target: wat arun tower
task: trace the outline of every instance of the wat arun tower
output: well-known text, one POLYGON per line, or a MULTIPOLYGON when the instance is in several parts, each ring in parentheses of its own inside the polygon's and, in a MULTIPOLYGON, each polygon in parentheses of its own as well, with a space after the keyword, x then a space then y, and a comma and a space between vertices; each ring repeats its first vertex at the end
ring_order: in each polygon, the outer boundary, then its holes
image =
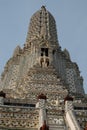
POLYGON ((87 99, 83 87, 83 79, 80 75, 79 67, 76 63, 71 60, 69 53, 67 49, 62 50, 58 41, 58 37, 56 27, 56 23, 54 18, 50 12, 42 5, 41 9, 34 13, 30 20, 30 22, 25 43, 23 49, 19 46, 16 47, 11 58, 7 62, 4 69, 3 73, 1 74, 0 85, 0 130, 87 130, 87 99))

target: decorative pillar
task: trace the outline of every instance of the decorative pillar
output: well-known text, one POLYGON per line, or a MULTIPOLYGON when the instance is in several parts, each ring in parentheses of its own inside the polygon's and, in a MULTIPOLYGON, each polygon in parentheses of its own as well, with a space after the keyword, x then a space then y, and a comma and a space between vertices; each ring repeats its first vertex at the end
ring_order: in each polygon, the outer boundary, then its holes
POLYGON ((65 99, 64 101, 65 105, 65 113, 66 119, 68 123, 68 127, 69 126, 71 130, 81 130, 81 129, 78 122, 74 113, 73 104, 73 98, 68 95, 65 99))
POLYGON ((65 107, 65 111, 66 113, 71 110, 73 110, 73 98, 69 96, 68 96, 64 99, 65 107))
POLYGON ((37 102, 36 107, 40 109, 39 112, 39 130, 48 130, 48 126, 46 124, 46 96, 44 94, 40 94, 38 97, 38 104, 37 102))

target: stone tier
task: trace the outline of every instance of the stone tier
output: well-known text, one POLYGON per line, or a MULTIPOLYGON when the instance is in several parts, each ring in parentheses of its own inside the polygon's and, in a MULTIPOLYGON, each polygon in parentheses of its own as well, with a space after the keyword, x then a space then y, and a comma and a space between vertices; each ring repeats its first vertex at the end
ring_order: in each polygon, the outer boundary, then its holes
POLYGON ((7 128, 11 129, 15 129, 13 128, 18 129, 27 129, 25 130, 30 129, 36 130, 38 129, 39 119, 39 111, 38 109, 30 108, 23 107, 19 107, 15 106, 17 107, 7 106, 0 106, 0 128, 9 129, 7 128))

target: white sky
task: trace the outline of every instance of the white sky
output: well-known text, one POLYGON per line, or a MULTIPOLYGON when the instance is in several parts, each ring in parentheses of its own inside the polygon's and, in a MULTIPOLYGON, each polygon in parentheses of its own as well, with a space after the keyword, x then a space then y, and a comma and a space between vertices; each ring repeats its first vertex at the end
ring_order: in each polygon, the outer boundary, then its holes
POLYGON ((87 50, 87 0, 0 0, 0 73, 2 72, 6 62, 11 57, 16 46, 19 45, 22 47, 23 47, 24 42, 25 42, 29 24, 30 18, 32 15, 34 13, 41 8, 42 5, 46 5, 47 10, 49 10, 55 18, 57 26, 58 37, 59 43, 63 50, 65 47, 70 52, 71 58, 73 62, 77 62, 78 65, 82 75, 84 79, 84 87, 87 94, 87 58, 86 54, 87 50))

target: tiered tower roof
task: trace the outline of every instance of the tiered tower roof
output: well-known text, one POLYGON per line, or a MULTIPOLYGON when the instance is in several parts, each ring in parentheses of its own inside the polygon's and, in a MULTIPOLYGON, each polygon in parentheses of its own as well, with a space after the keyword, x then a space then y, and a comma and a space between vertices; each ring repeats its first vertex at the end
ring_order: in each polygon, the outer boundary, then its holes
POLYGON ((33 14, 33 16, 31 18, 28 31, 26 42, 28 43, 30 41, 37 38, 37 37, 39 38, 43 37, 43 38, 53 42, 53 44, 56 43, 58 43, 57 35, 56 24, 55 20, 51 13, 44 7, 46 6, 42 6, 40 10, 33 14))

